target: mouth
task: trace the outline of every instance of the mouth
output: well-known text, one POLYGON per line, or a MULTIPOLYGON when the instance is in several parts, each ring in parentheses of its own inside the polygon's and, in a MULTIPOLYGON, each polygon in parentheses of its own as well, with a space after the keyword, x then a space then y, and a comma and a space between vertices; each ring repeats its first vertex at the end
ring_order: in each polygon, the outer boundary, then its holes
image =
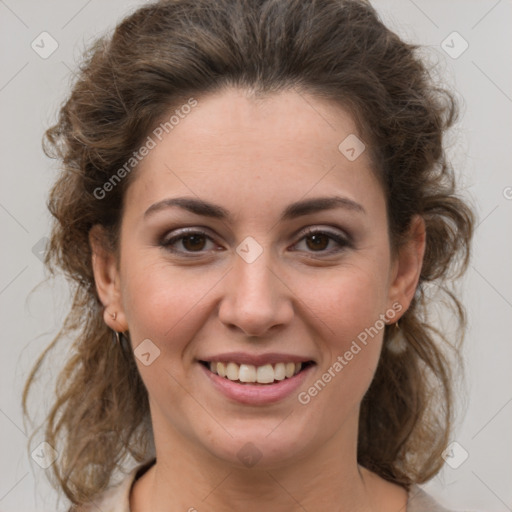
POLYGON ((257 366, 248 364, 238 364, 232 361, 206 361, 200 360, 199 363, 205 367, 211 373, 235 383, 255 386, 266 386, 290 379, 303 372, 311 366, 317 363, 313 361, 297 362, 281 362, 273 364, 266 364, 261 366, 257 366))

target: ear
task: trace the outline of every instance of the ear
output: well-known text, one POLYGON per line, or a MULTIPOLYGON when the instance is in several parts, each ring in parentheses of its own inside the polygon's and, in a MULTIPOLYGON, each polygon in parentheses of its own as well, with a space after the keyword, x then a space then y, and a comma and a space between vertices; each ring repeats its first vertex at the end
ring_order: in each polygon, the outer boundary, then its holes
POLYGON ((102 303, 105 307, 104 312, 104 321, 111 328, 119 332, 124 332, 128 328, 121 298, 120 281, 120 275, 116 257, 112 250, 108 249, 106 229, 99 225, 94 225, 89 232, 89 242, 91 247, 93 271, 97 293, 102 303))
POLYGON ((409 231, 405 243, 399 248, 393 265, 388 296, 389 306, 398 302, 402 307, 403 314, 408 308, 412 300, 415 293, 421 272, 426 244, 426 231, 424 219, 421 216, 417 215, 412 219, 409 231))

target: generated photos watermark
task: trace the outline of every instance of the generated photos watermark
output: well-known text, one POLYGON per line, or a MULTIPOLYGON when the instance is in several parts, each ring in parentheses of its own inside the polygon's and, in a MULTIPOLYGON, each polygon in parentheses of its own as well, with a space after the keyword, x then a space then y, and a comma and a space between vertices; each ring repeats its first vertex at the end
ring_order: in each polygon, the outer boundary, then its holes
POLYGON ((138 150, 133 152, 131 157, 100 187, 94 189, 93 194, 96 199, 101 200, 105 198, 135 167, 148 155, 150 151, 156 147, 158 142, 162 141, 165 134, 169 134, 198 104, 197 100, 193 98, 189 98, 188 102, 178 107, 168 120, 159 124, 146 139, 144 143, 138 150))
POLYGON ((372 326, 366 328, 358 334, 357 339, 353 340, 348 350, 345 351, 343 355, 338 355, 335 362, 328 368, 316 382, 305 391, 301 391, 298 395, 298 400, 302 405, 306 405, 325 388, 325 386, 343 370, 355 356, 361 352, 375 336, 385 328, 387 322, 394 319, 396 315, 402 311, 403 307, 399 302, 395 302, 384 314, 379 315, 379 317, 372 326))

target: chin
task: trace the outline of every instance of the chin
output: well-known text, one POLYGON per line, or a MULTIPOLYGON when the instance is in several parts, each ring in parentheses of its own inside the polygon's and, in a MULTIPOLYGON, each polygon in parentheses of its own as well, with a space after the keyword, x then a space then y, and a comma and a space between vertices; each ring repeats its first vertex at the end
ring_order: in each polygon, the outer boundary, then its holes
POLYGON ((314 449, 314 443, 301 427, 300 423, 294 422, 292 432, 290 429, 291 425, 285 421, 273 418, 270 420, 254 419, 252 425, 248 425, 250 420, 245 421, 245 426, 240 426, 240 421, 237 428, 226 424, 226 431, 222 428, 222 439, 210 439, 207 444, 198 440, 208 452, 216 458, 239 469, 255 469, 270 470, 293 462, 305 456, 306 452, 314 449))

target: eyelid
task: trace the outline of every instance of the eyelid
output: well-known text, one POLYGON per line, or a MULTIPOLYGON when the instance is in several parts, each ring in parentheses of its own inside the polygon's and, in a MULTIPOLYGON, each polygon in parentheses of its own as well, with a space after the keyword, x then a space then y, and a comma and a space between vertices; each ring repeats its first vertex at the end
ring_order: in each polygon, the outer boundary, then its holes
POLYGON ((165 234, 160 239, 165 242, 165 240, 171 240, 183 236, 195 234, 201 234, 211 238, 213 238, 209 229, 203 226, 195 226, 191 227, 186 227, 174 229, 165 232, 165 234), (168 236, 171 234, 172 232, 172 236, 168 236))
POLYGON ((179 241, 187 236, 196 235, 201 235, 215 244, 215 240, 209 233, 209 229, 198 225, 197 227, 186 227, 168 232, 161 237, 160 238, 159 245, 163 247, 167 250, 176 254, 184 254, 192 256, 202 256, 207 251, 182 251, 171 248, 171 244, 179 241), (172 236, 168 236, 172 233, 172 236))
POLYGON ((325 228, 321 225, 316 225, 314 226, 309 226, 298 232, 296 236, 322 233, 330 235, 341 238, 347 242, 351 242, 351 236, 345 231, 338 229, 337 231, 332 228, 327 226, 325 228))
MULTIPOLYGON (((293 238, 300 237, 291 247, 293 247, 303 241, 305 237, 313 235, 326 235, 337 244, 336 248, 330 250, 314 251, 304 251, 312 256, 316 254, 320 257, 338 254, 347 248, 351 248, 354 246, 352 238, 346 231, 335 231, 330 227, 322 227, 321 225, 309 226, 293 234, 293 238)), ((186 251, 174 249, 170 246, 188 235, 199 235, 216 244, 214 237, 209 234, 211 230, 202 226, 195 226, 193 227, 186 227, 168 232, 161 238, 159 244, 167 250, 175 254, 184 255, 188 257, 200 257, 211 251, 201 250, 203 251, 186 251), (174 235, 169 236, 170 232, 174 235)), ((293 250, 291 252, 301 252, 293 250)))
POLYGON ((308 254, 317 254, 320 256, 325 255, 325 256, 338 254, 347 248, 354 248, 354 243, 352 237, 345 231, 334 231, 330 228, 323 227, 318 225, 316 226, 310 226, 298 232, 297 236, 299 237, 298 241, 293 244, 296 245, 304 240, 304 238, 308 236, 322 234, 329 236, 338 246, 337 248, 325 251, 307 251, 308 254))

